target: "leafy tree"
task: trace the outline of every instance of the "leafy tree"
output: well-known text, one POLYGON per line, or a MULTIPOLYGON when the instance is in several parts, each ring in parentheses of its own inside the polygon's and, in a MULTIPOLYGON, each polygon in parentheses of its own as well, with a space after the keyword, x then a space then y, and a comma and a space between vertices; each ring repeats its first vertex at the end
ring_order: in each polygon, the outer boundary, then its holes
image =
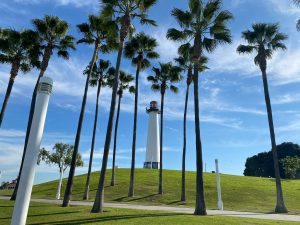
POLYGON ((87 23, 83 23, 78 25, 77 26, 80 32, 84 37, 77 42, 80 43, 84 43, 90 45, 94 45, 92 57, 90 63, 90 70, 86 77, 85 87, 84 92, 78 124, 77 129, 72 159, 72 163, 70 167, 69 175, 62 206, 64 207, 68 206, 71 196, 74 177, 75 171, 76 155, 78 154, 78 150, 80 142, 81 132, 83 122, 89 85, 89 81, 99 52, 106 53, 116 48, 116 44, 115 39, 117 35, 113 25, 112 25, 111 21, 106 19, 101 16, 90 15, 87 23))
MULTIPOLYGON (((186 154, 186 126, 187 112, 189 93, 190 86, 193 80, 193 62, 194 64, 193 55, 193 49, 190 43, 186 43, 188 44, 181 45, 178 50, 179 56, 178 58, 175 58, 175 60, 179 66, 183 71, 187 72, 186 84, 187 84, 185 100, 184 114, 183 127, 183 145, 182 164, 182 174, 181 201, 184 202, 186 201, 185 180, 185 176, 186 154)), ((203 72, 208 68, 206 65, 208 61, 209 60, 205 57, 203 55, 200 59, 199 66, 199 72, 203 72)))
POLYGON ((184 11, 177 8, 173 9, 172 14, 180 26, 181 30, 173 28, 168 30, 167 34, 167 38, 179 42, 193 41, 193 45, 194 51, 193 55, 194 63, 194 75, 193 79, 194 83, 194 97, 195 119, 196 149, 196 165, 197 169, 196 182, 196 205, 194 215, 207 215, 204 195, 203 174, 203 170, 202 147, 200 133, 199 104, 198 88, 199 72, 199 60, 203 54, 204 50, 211 54, 220 44, 227 44, 232 42, 230 31, 227 27, 227 22, 233 18, 232 14, 228 11, 222 11, 222 0, 209 0, 205 1, 201 0, 189 0, 189 7, 187 11, 184 11))
POLYGON ((31 30, 23 30, 19 32, 15 30, 9 29, 0 29, 0 63, 11 64, 10 77, 4 100, 2 106, 0 114, 0 127, 1 127, 4 116, 11 92, 16 78, 20 70, 25 73, 29 72, 33 67, 39 67, 39 57, 40 53, 39 48, 39 42, 37 33, 31 30))
MULTIPOLYGON (((117 138, 118 132, 119 118, 120 112, 121 100, 123 96, 123 92, 128 89, 130 93, 134 93, 135 92, 135 88, 134 86, 130 86, 130 81, 131 83, 134 79, 134 77, 130 74, 125 73, 124 71, 120 71, 119 80, 119 86, 117 94, 118 94, 118 104, 116 120, 115 127, 114 137, 113 156, 112 169, 111 186, 115 186, 115 162, 116 156, 117 138)), ((110 83, 113 84, 113 82, 110 83)))
POLYGON ((160 158, 159 179, 159 187, 158 192, 159 194, 163 194, 163 186, 162 182, 163 178, 163 172, 162 174, 163 168, 163 127, 164 105, 164 99, 166 90, 170 89, 173 93, 178 93, 179 89, 173 84, 177 82, 178 82, 182 79, 181 74, 181 68, 176 66, 173 66, 171 62, 166 64, 160 63, 160 68, 153 67, 153 72, 156 74, 153 76, 148 76, 147 78, 152 84, 151 89, 154 91, 159 91, 161 95, 161 109, 160 126, 161 130, 160 135, 160 158))
POLYGON ((279 161, 282 163, 283 168, 285 172, 286 177, 290 179, 295 179, 298 171, 300 170, 300 158, 298 157, 289 157, 289 156, 279 161))
MULTIPOLYGON (((275 177, 273 158, 272 154, 272 150, 267 152, 263 152, 248 158, 246 161, 244 173, 245 176, 269 177, 275 177)), ((281 144, 276 146, 278 157, 279 163, 280 175, 283 179, 287 178, 282 164, 282 160, 287 157, 299 157, 300 159, 300 146, 296 144, 290 143, 283 143, 281 144)))
POLYGON ((139 79, 140 71, 150 67, 151 63, 150 60, 159 58, 159 54, 154 50, 158 45, 157 40, 149 36, 142 32, 137 34, 128 42, 126 44, 124 51, 126 57, 132 60, 132 64, 136 66, 135 90, 135 94, 134 117, 133 135, 132 148, 132 157, 131 166, 130 183, 128 196, 133 198, 134 194, 134 189, 135 163, 136 141, 137 120, 138 106, 139 79))
POLYGON ((257 23, 252 25, 252 30, 247 30, 242 33, 242 37, 249 45, 241 45, 237 48, 237 52, 241 54, 250 54, 254 52, 256 53, 254 60, 255 64, 260 67, 262 74, 263 83, 264 87, 265 100, 267 109, 270 135, 272 147, 274 166, 275 175, 276 179, 277 201, 275 212, 280 213, 286 213, 287 211, 284 202, 281 184, 280 176, 279 165, 276 147, 276 143, 274 127, 273 123, 271 103, 269 93, 268 87, 267 72, 267 60, 271 58, 273 53, 277 50, 285 50, 286 48, 283 42, 288 38, 285 34, 279 32, 279 24, 273 24, 257 23))
MULTIPOLYGON (((91 78, 89 82, 91 87, 97 87, 96 101, 95 114, 93 131, 91 147, 89 163, 88 171, 83 200, 88 200, 89 196, 90 184, 90 178, 92 166, 94 150, 96 135, 98 116, 99 99, 101 88, 108 85, 108 81, 107 81, 112 74, 111 73, 110 63, 111 62, 100 59, 99 61, 99 65, 95 64, 92 71, 91 78)), ((84 72, 85 75, 88 75, 90 70, 90 66, 88 66, 84 72)))
MULTIPOLYGON (((49 63, 54 51, 56 51, 58 56, 64 59, 69 60, 69 50, 71 49, 75 50, 75 38, 67 34, 70 27, 68 23, 56 16, 45 15, 43 19, 36 19, 32 20, 35 29, 39 36, 40 46, 39 46, 42 51, 42 58, 39 75, 33 93, 31 102, 29 115, 26 132, 25 142, 20 169, 19 168, 19 173, 18 180, 20 179, 22 169, 26 151, 29 135, 32 123, 33 116, 35 105, 37 90, 40 78, 43 77, 48 67, 49 63)), ((17 192, 18 186, 18 181, 13 194, 10 200, 15 200, 17 192)))
POLYGON ((114 80, 112 96, 109 116, 107 129, 105 141, 104 151, 100 176, 98 188, 92 210, 91 211, 92 213, 103 212, 104 184, 107 166, 109 152, 112 132, 116 101, 118 88, 119 78, 119 74, 121 62, 124 46, 125 41, 128 36, 128 34, 132 32, 134 28, 132 24, 132 20, 136 18, 140 19, 141 24, 145 24, 156 25, 155 21, 151 20, 147 18, 147 13, 150 8, 158 1, 156 0, 101 0, 100 2, 103 6, 102 10, 102 14, 110 18, 115 22, 119 29, 119 48, 116 65, 116 70, 114 76, 114 80))
MULTIPOLYGON (((64 171, 71 165, 72 158, 72 154, 74 150, 74 146, 62 143, 56 143, 53 148, 53 152, 48 151, 44 148, 41 149, 39 155, 38 160, 38 164, 40 164, 42 160, 43 161, 47 164, 52 165, 50 164, 55 164, 59 167, 60 177, 56 195, 56 199, 60 199, 63 175, 64 171)), ((79 153, 77 156, 76 163, 76 167, 83 166, 83 162, 79 153)))

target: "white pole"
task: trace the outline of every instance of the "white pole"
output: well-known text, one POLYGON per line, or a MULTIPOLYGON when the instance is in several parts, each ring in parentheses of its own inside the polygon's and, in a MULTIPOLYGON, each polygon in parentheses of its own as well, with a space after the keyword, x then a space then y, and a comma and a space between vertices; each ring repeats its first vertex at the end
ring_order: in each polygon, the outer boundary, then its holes
POLYGON ((60 178, 57 190, 56 199, 58 200, 60 199, 61 191, 62 182, 64 170, 64 156, 61 160, 60 176, 60 178))
POLYGON ((49 99, 52 89, 53 80, 47 77, 42 77, 39 82, 32 124, 30 131, 26 153, 24 160, 23 169, 21 174, 18 192, 13 212, 12 220, 10 225, 25 225, 27 217, 29 204, 31 196, 32 189, 35 173, 40 146, 43 133, 46 116, 47 112, 49 99))
POLYGON ((219 168, 218 163, 218 159, 215 159, 216 173, 217 190, 218 197, 217 206, 219 210, 223 210, 223 205, 221 191, 220 179, 219 168))

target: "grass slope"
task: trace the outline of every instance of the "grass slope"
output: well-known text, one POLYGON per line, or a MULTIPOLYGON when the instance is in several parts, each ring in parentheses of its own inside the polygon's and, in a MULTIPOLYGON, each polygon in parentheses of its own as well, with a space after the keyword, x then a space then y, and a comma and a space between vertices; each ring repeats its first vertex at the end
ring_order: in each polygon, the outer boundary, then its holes
MULTIPOLYGON (((39 203, 31 203, 28 218, 26 224, 31 225, 74 225, 83 224, 88 225, 93 224, 116 225, 178 225, 176 224, 185 225, 206 225, 210 224, 217 225, 222 225, 226 224, 235 225, 296 225, 296 222, 287 222, 279 221, 261 220, 241 218, 232 217, 210 216, 202 217, 182 214, 150 211, 119 209, 108 209, 102 214, 90 214, 90 207, 78 206, 63 208, 59 206, 39 203)), ((9 225, 13 209, 13 202, 0 200, 0 225, 9 225)))
MULTIPOLYGON (((127 198, 130 173, 130 169, 116 169, 116 176, 117 185, 114 187, 109 187, 111 172, 109 169, 106 178, 105 201, 110 202, 121 202, 135 204, 141 204, 156 205, 160 204, 167 205, 180 205, 181 177, 181 171, 164 171, 163 183, 164 191, 163 196, 157 195, 158 187, 158 171, 154 170, 138 169, 136 171, 135 198, 127 198)), ((222 196, 225 210, 247 211, 260 212, 273 212, 275 205, 275 183, 274 179, 225 175, 221 175, 222 196)), ((300 180, 282 180, 285 200, 287 207, 291 213, 300 213, 300 180)), ((204 173, 206 203, 208 209, 216 209, 216 179, 215 174, 204 173)), ((55 197, 58 181, 53 181, 47 183, 41 184, 34 187, 33 192, 33 198, 45 198, 52 199, 55 197)), ((195 172, 187 172, 186 176, 187 200, 185 206, 194 207, 195 203, 195 172)), ((75 176, 72 199, 75 200, 82 200, 86 175, 75 176)), ((99 178, 99 172, 92 173, 90 199, 93 202, 99 178)), ((64 194, 64 187, 61 193, 64 194)), ((63 183, 66 184, 66 178, 63 183)))

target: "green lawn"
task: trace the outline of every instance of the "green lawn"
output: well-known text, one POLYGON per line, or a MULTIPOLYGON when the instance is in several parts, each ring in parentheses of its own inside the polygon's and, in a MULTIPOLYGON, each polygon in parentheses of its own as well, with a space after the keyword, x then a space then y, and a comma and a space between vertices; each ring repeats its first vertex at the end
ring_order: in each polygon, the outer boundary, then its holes
MULTIPOLYGON (((158 171, 154 170, 136 169, 136 175, 135 198, 127 198, 130 173, 130 169, 117 169, 116 174, 117 184, 114 188, 109 186, 111 171, 108 169, 105 193, 105 200, 111 202, 121 202, 135 204, 147 204, 180 205, 180 197, 181 171, 164 171, 164 192, 163 196, 157 195, 158 171)), ((275 184, 274 179, 259 178, 227 175, 221 175, 221 182, 224 207, 227 210, 262 212, 270 212, 274 210, 275 204, 275 184)), ((282 180, 286 204, 290 212, 300 214, 300 180, 282 180)), ((207 208, 212 209, 216 209, 216 197, 215 174, 207 174, 204 175, 207 208)), ((33 198, 43 198, 54 199, 58 180, 35 186, 33 192, 33 198)), ((194 207, 195 201, 195 172, 187 172, 187 202, 185 206, 194 207)), ((82 175, 75 177, 72 199, 76 200, 82 200, 86 176, 82 175)), ((94 200, 95 193, 99 177, 99 172, 92 173, 90 200, 94 200)), ((0 195, 4 194, 0 190, 0 195)), ((66 184, 66 179, 63 183, 66 184)))
MULTIPOLYGON (((295 225, 298 223, 292 222, 288 222, 264 220, 259 220, 242 218, 215 216, 210 216, 202 217, 190 215, 172 213, 149 211, 118 209, 108 209, 102 214, 90 214, 90 207, 76 206, 67 208, 63 208, 59 206, 39 203, 31 203, 27 224, 44 225, 44 224, 59 225, 57 224, 63 225, 96 224, 119 225, 174 225, 178 224, 183 225, 206 225, 210 224, 215 225, 222 225, 226 224, 231 225, 276 225, 295 225)), ((13 202, 0 200, 0 225, 9 225, 13 207, 13 202)))

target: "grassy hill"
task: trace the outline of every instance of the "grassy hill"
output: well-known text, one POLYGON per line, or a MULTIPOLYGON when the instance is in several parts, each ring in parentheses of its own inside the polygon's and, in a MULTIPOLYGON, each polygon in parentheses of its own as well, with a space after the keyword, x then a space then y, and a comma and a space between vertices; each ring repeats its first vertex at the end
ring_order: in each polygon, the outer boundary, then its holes
MULTIPOLYGON (((136 169, 135 198, 127 198, 130 173, 130 169, 116 169, 116 179, 117 185, 114 187, 109 187, 111 172, 112 171, 108 170, 106 181, 105 194, 105 201, 110 202, 121 202, 131 204, 141 204, 156 205, 160 204, 173 206, 181 204, 180 200, 181 182, 181 171, 171 171, 165 170, 163 179, 164 195, 157 195, 158 185, 158 171, 154 170, 136 169)), ((263 212, 271 212, 275 206, 275 183, 274 179, 259 178, 253 177, 247 177, 228 175, 221 175, 222 196, 224 204, 224 209, 229 210, 263 212)), ((282 182, 285 200, 287 207, 291 213, 295 213, 300 214, 300 180, 283 180, 282 182)), ((204 173, 205 189, 207 208, 212 209, 216 209, 216 179, 215 174, 204 173)), ((58 180, 34 186, 33 193, 33 198, 45 198, 52 199, 55 197, 58 180)), ((194 207, 195 201, 195 172, 187 172, 186 178, 187 184, 187 201, 185 205, 190 207, 194 207)), ((86 175, 76 176, 74 180, 73 195, 72 200, 82 200, 86 178, 86 175)), ((96 190, 99 178, 99 171, 92 174, 91 184, 90 201, 94 200, 96 190)), ((63 183, 66 184, 66 178, 63 183)), ((4 193, 0 191, 0 195, 4 193)))

